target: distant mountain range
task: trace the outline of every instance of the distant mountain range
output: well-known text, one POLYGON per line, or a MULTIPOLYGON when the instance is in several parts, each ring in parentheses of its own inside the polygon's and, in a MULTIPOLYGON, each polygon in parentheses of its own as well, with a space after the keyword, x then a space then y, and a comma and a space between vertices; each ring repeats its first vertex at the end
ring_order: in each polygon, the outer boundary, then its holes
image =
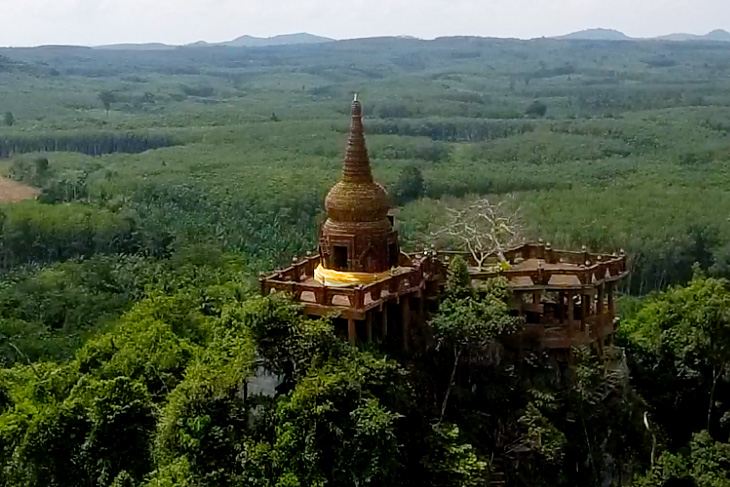
POLYGON ((677 41, 709 41, 730 42, 730 32, 721 29, 715 30, 705 35, 700 35, 680 33, 673 34, 651 38, 632 38, 619 31, 611 29, 588 29, 557 37, 557 39, 578 40, 603 40, 607 41, 626 40, 654 40, 677 41))
POLYGON ((262 38, 246 35, 237 38, 230 41, 218 43, 209 43, 204 41, 200 41, 182 46, 159 43, 119 44, 97 46, 93 49, 128 50, 170 50, 182 47, 194 47, 198 48, 213 47, 258 47, 288 45, 301 44, 316 44, 321 43, 332 42, 335 40, 306 33, 297 33, 295 34, 279 35, 272 37, 262 38))
POLYGON ((716 29, 705 35, 684 34, 684 33, 675 34, 659 37, 658 39, 664 40, 681 41, 715 41, 730 42, 730 32, 720 29, 716 29))
MULTIPOLYGON (((227 42, 213 43, 202 41, 184 45, 175 45, 160 43, 127 43, 97 46, 91 47, 91 49, 107 50, 125 50, 152 51, 173 50, 183 48, 238 47, 257 47, 327 43, 336 41, 334 39, 303 33, 295 33, 264 38, 245 35, 227 42)), ((671 41, 699 41, 730 42, 730 32, 720 29, 714 30, 704 35, 678 33, 650 38, 635 38, 613 29, 596 28, 588 29, 552 38, 556 39, 603 41, 646 41, 650 40, 671 41)), ((84 46, 43 46, 41 47, 74 48, 80 48, 84 46)), ((416 39, 409 36, 400 36, 399 38, 416 39)))

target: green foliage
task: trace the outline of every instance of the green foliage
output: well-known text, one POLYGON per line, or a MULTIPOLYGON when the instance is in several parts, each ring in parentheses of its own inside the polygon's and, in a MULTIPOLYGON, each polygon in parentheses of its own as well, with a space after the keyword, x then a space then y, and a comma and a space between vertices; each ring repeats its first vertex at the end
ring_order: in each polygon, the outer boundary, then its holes
POLYGON ((396 424, 400 415, 389 408, 402 396, 402 370, 395 364, 364 355, 346 357, 311 373, 300 382, 287 400, 280 402, 276 411, 276 435, 275 450, 281 464, 281 478, 290 484, 296 480, 297 485, 323 485, 329 482, 340 484, 375 485, 392 484, 398 477, 403 454, 398 442, 396 424))
POLYGON ((122 153, 141 153, 149 150, 172 146, 179 143, 174 137, 168 134, 145 131, 144 133, 126 132, 101 132, 96 130, 82 132, 56 131, 49 133, 22 133, 0 139, 0 157, 9 157, 16 154, 43 152, 76 152, 91 156, 100 156, 105 154, 122 153))
POLYGON ((154 281, 154 272, 160 268, 147 259, 130 257, 124 258, 96 257, 87 261, 63 263, 38 270, 14 273, 0 280, 0 363, 7 366, 17 361, 68 358, 77 347, 92 333, 103 328, 136 300, 143 296, 145 286, 154 281))
POLYGON ((34 262, 50 262, 97 254, 132 253, 139 247, 135 241, 135 224, 133 219, 108 210, 80 204, 66 204, 47 206, 34 202, 25 202, 5 209, 2 229, 0 235, 3 245, 2 267, 6 269, 19 264, 28 264, 34 262))
POLYGON ((647 474, 637 479, 632 485, 639 487, 658 487, 669 484, 672 479, 682 479, 698 487, 719 487, 726 486, 730 480, 730 444, 714 441, 706 430, 693 435, 687 447, 676 453, 664 452, 647 474))
POLYGON ((445 417, 448 403, 463 356, 471 354, 482 355, 499 338, 517 331, 520 319, 509 314, 509 308, 506 300, 508 285, 504 278, 499 278, 482 294, 478 295, 472 290, 468 272, 464 274, 465 262, 454 259, 449 268, 449 281, 447 285, 448 293, 439 305, 438 312, 430 322, 439 349, 443 347, 453 353, 453 365, 441 405, 440 421, 445 417))
POLYGON ((463 442, 460 437, 460 431, 457 426, 443 423, 432 426, 432 434, 429 438, 431 449, 425 463, 428 479, 426 485, 434 486, 463 487, 476 487, 487 484, 489 477, 489 466, 487 462, 480 458, 472 445, 463 442))
POLYGON ((674 429, 672 422, 682 418, 680 432, 690 426, 696 428, 700 425, 714 434, 718 431, 719 421, 728 407, 726 382, 730 360, 730 290, 726 280, 706 277, 698 272, 687 286, 672 288, 648 300, 642 309, 622 328, 622 333, 633 347, 637 347, 641 353, 637 355, 642 367, 638 369, 644 373, 644 367, 668 367, 666 376, 660 374, 662 382, 656 382, 656 374, 649 377, 637 377, 640 390, 645 387, 648 394, 657 401, 656 406, 659 410, 665 427, 674 429), (656 387, 666 387, 668 381, 672 390, 680 390, 679 397, 671 398, 657 392, 656 387), (698 406, 698 396, 704 398, 706 405, 704 415, 698 406), (721 414, 713 414, 718 401, 722 404, 721 414))
POLYGON ((672 476, 691 476, 701 485, 725 485, 726 445, 695 434, 708 426, 714 438, 727 439, 730 397, 726 359, 727 285, 714 277, 730 276, 730 225, 721 217, 728 209, 728 49, 703 43, 620 44, 448 38, 429 41, 391 39, 253 49, 160 52, 88 51, 83 56, 59 54, 57 49, 14 49, 1 58, 3 107, 24 123, 5 125, 0 142, 1 173, 41 189, 40 201, 2 206, 0 226, 0 483, 11 485, 249 485, 260 487, 307 485, 485 485, 488 457, 511 483, 534 486, 619 484, 633 468, 647 466, 654 434, 660 459, 645 485, 657 485, 672 476), (347 99, 354 90, 364 95, 368 141, 376 179, 386 182, 402 207, 398 219, 406 248, 444 215, 444 206, 458 207, 478 196, 516 193, 530 238, 542 237, 557 246, 628 251, 632 272, 625 289, 637 295, 691 280, 695 261, 709 274, 639 303, 621 329, 628 364, 608 350, 603 363, 587 350, 573 350, 574 367, 566 370, 539 353, 523 353, 519 368, 500 340, 519 324, 505 303, 509 293, 503 280, 472 290, 463 265, 453 265, 445 298, 433 320, 436 345, 400 365, 336 339, 331 322, 308 320, 286 299, 250 297, 255 271, 270 270, 315 249, 324 196, 339 174, 347 121, 347 99), (515 450, 521 453, 518 471, 509 471, 515 450), (641 422, 648 409, 651 432, 641 422))
MULTIPOLYGON (((8 51, 15 74, 0 90, 15 115, 34 124, 33 134, 12 126, 0 139, 0 157, 30 151, 53 151, 52 175, 42 184, 46 202, 78 200, 137 214, 148 239, 159 238, 165 247, 178 238, 214 239, 255 262, 261 270, 286 263, 316 246, 316 224, 324 195, 336 177, 345 139, 347 109, 334 101, 347 98, 347 83, 364 94, 367 131, 377 179, 394 184, 403 165, 415 163, 428 183, 424 194, 432 199, 517 191, 531 238, 541 237, 559 246, 614 250, 624 247, 632 258, 631 292, 640 294, 689 279, 695 260, 718 275, 728 275, 730 226, 715 217, 728 205, 724 165, 727 153, 726 53, 706 45, 658 43, 650 54, 639 44, 598 44, 442 39, 427 45, 398 38, 381 42, 326 46, 318 52, 295 46, 274 47, 277 63, 255 50, 211 53, 202 60, 194 49, 177 52, 89 52, 84 64, 71 56, 21 50, 8 51), (550 119, 523 119, 525 107, 536 99, 549 106, 550 119), (115 93, 114 117, 99 116, 99 92, 115 93), (655 57, 677 62, 670 70, 650 67, 644 61, 655 57), (111 155, 92 160, 56 151, 111 155), (712 195, 694 205, 696 190, 712 195), (514 82, 529 79, 529 88, 514 82), (272 111, 282 122, 272 123, 272 111)), ((418 200, 405 203, 402 236, 411 241, 411 231, 433 215, 422 208, 434 203, 418 200)))
POLYGON ((185 95, 190 96, 206 98, 211 97, 215 94, 215 89, 211 86, 206 86, 202 85, 200 86, 196 86, 182 85, 181 88, 182 91, 185 95))
POLYGON ((4 122, 6 126, 10 127, 14 125, 15 123, 15 118, 12 112, 9 111, 5 113, 4 118, 4 122))
POLYGON ((188 471, 191 478, 204 479, 208 485, 228 485, 236 471, 233 466, 239 453, 240 442, 245 441, 249 428, 250 407, 240 395, 240 390, 250 373, 253 362, 253 347, 249 340, 239 334, 222 332, 200 358, 186 369, 185 378, 166 396, 167 403, 161 414, 155 439, 155 457, 164 469, 183 459, 189 463, 188 471))
POLYGON ((466 297, 472 295, 474 291, 472 285, 467 263, 461 255, 457 255, 448 263, 447 274, 447 279, 445 289, 448 294, 456 298, 466 297))
POLYGON ((554 464, 559 464, 564 458, 567 440, 564 434, 549 421, 535 405, 534 403, 529 403, 523 415, 519 418, 518 423, 525 428, 526 444, 530 449, 540 455, 547 463, 554 464))
POLYGON ((110 90, 104 90, 99 93, 98 97, 107 113, 107 118, 111 109, 112 104, 118 101, 116 93, 110 90))
POLYGON ((305 320, 301 318, 299 306, 290 302, 275 297, 253 299, 246 302, 243 306, 225 310, 224 319, 247 327, 257 341, 259 354, 266 369, 277 375, 292 379, 306 374, 310 367, 320 364, 333 356, 343 353, 341 340, 333 335, 331 323, 325 320, 305 320))
POLYGON ((393 192, 396 201, 400 204, 404 204, 410 201, 417 199, 425 195, 425 182, 421 170, 416 166, 411 165, 403 168, 399 174, 398 178, 393 188, 393 192))
POLYGON ((547 105, 539 100, 536 100, 526 107, 525 114, 530 117, 544 117, 547 112, 547 105))
POLYGON ((16 440, 15 460, 5 465, 7 477, 15 479, 14 485, 47 485, 70 486, 88 482, 107 485, 120 475, 138 479, 149 470, 151 459, 148 445, 154 423, 152 404, 143 386, 129 378, 119 377, 112 380, 82 380, 75 385, 66 398, 56 404, 51 402, 36 414, 24 417, 19 411, 5 413, 2 417, 6 425, 23 418, 27 423, 24 431, 16 440))
MULTIPOLYGON (((510 316, 508 305, 499 293, 504 291, 507 287, 506 282, 494 283, 495 292, 488 292, 481 296, 466 295, 460 296, 463 292, 463 283, 458 281, 450 286, 456 294, 447 297, 441 302, 438 313, 431 322, 435 334, 438 339, 458 349, 474 346, 483 346, 498 337, 516 331, 519 321, 516 317, 510 316)), ((455 279, 463 280, 463 270, 460 274, 455 275, 455 279)), ((459 263, 454 265, 455 274, 459 272, 459 263)))
POLYGON ((117 476, 111 484, 111 487, 135 487, 136 484, 133 478, 127 471, 123 470, 117 476))
POLYGON ((368 147, 370 156, 375 159, 383 159, 391 161, 421 161, 429 163, 439 163, 447 161, 451 154, 451 148, 450 144, 431 140, 424 137, 380 136, 368 137, 368 147))

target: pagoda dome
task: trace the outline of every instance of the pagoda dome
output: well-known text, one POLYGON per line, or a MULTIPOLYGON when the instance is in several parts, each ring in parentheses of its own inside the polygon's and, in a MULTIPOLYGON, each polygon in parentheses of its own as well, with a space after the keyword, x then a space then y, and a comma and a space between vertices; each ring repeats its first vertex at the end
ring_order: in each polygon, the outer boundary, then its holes
POLYGON ((352 124, 348 140, 348 144, 343 166, 342 179, 331 189, 326 198, 325 205, 328 216, 333 222, 371 222, 387 219, 390 203, 386 190, 379 184, 374 182, 370 168, 368 155, 364 140, 362 121, 362 109, 360 104, 356 99, 352 104, 352 124))
POLYGON ((364 183, 356 183, 344 181, 340 181, 330 190, 325 201, 325 205, 328 216, 334 222, 354 222, 363 223, 387 219, 390 206, 388 194, 380 184, 374 182, 364 183))

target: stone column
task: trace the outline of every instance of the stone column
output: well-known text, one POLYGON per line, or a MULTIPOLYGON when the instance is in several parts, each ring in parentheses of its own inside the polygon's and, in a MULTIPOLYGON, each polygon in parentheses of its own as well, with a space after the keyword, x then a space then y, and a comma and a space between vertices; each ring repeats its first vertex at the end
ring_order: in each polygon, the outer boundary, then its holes
POLYGON ((372 344, 373 340, 373 336, 372 315, 373 311, 368 311, 366 314, 366 324, 367 342, 372 344))
POLYGON ((567 320, 568 326, 572 328, 574 321, 574 293, 570 291, 567 294, 568 303, 567 320))
POLYGON ((401 300, 402 322, 402 341, 404 351, 409 351, 410 347, 410 307, 409 298, 403 297, 401 300))
POLYGON ((609 282, 608 287, 608 312, 612 320, 615 316, 615 312, 614 289, 614 284, 609 282))
POLYGON ((604 311, 605 291, 605 284, 603 284, 598 287, 597 303, 596 314, 601 315, 602 315, 604 311))
POLYGON ((559 291, 558 294, 558 304, 557 308, 558 316, 558 323, 562 325, 564 323, 565 305, 565 294, 563 291, 559 291))
POLYGON ((424 325, 425 323, 425 298, 423 293, 421 293, 421 295, 417 298, 418 300, 418 306, 417 310, 418 316, 418 326, 420 327, 424 325))
POLYGON ((381 324, 381 332, 383 341, 387 343, 388 331, 388 307, 387 303, 383 303, 382 309, 381 324))
POLYGON ((349 319, 348 317, 348 335, 349 343, 352 345, 356 345, 357 341, 357 338, 356 323, 354 319, 350 317, 349 319))

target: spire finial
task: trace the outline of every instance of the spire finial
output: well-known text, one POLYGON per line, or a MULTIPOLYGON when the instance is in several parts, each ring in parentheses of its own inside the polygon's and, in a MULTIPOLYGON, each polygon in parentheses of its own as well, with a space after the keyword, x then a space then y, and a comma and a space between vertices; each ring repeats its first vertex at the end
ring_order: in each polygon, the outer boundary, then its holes
POLYGON ((356 92, 351 106, 352 110, 352 117, 347 149, 343 166, 343 180, 350 182, 373 182, 369 160, 365 144, 362 121, 362 108, 356 92))

